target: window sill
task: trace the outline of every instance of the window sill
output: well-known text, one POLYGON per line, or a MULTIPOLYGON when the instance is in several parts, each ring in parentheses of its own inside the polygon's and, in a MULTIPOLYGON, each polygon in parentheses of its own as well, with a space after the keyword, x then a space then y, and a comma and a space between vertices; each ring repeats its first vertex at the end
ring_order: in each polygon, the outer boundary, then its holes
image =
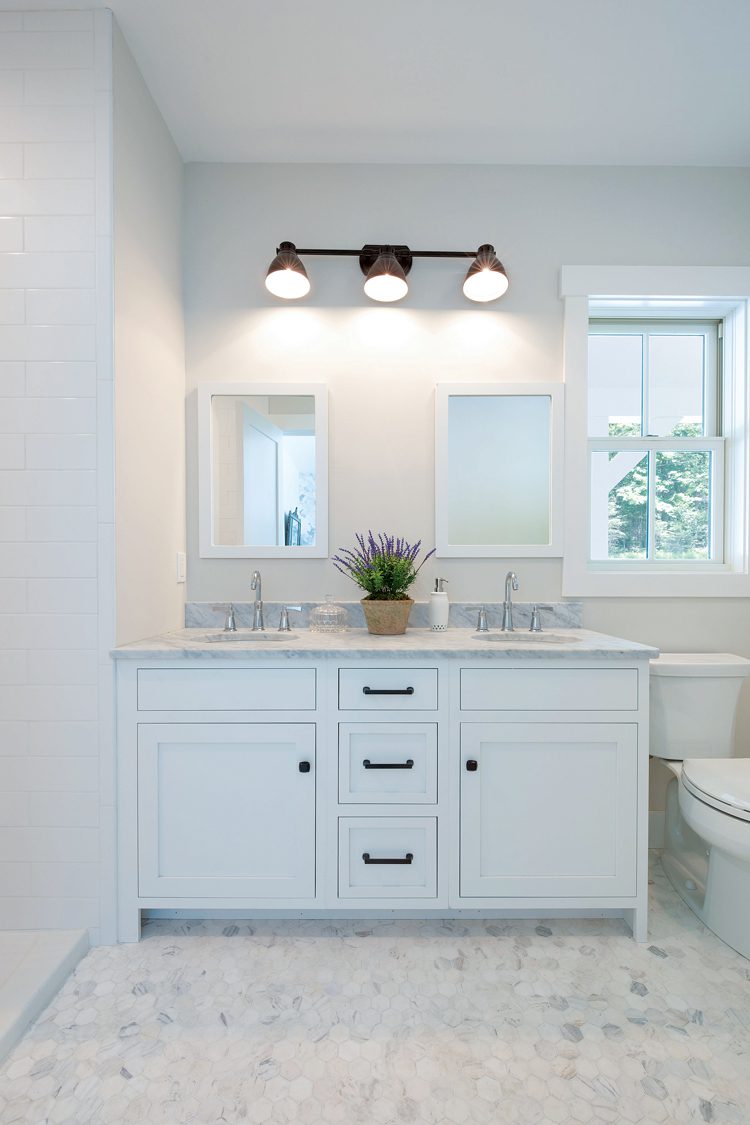
POLYGON ((678 598, 745 597, 750 595, 750 575, 721 566, 707 567, 690 571, 658 568, 650 569, 642 568, 635 572, 622 569, 585 567, 580 569, 563 563, 562 594, 566 597, 673 597, 678 598))

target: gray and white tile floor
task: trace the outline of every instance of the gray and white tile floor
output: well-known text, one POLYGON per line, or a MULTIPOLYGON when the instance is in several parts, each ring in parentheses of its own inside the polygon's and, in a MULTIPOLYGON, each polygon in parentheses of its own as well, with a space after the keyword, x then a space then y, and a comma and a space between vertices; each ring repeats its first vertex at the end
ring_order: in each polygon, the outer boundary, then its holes
POLYGON ((653 871, 650 944, 638 947, 618 921, 280 922, 153 922, 139 945, 93 949, 0 1069, 0 1123, 40 1125, 244 1125, 248 1123, 518 1123, 524 1125, 615 1123, 750 1122, 750 965, 702 927, 675 895, 657 866, 653 871))

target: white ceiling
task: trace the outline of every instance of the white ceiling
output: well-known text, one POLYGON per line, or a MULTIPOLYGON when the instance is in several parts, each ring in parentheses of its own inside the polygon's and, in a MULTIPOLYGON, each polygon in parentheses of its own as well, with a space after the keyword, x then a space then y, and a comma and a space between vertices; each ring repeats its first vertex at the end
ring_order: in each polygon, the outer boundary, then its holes
POLYGON ((750 0, 103 0, 114 12, 185 161, 200 161, 684 165, 746 166, 750 164, 750 0))

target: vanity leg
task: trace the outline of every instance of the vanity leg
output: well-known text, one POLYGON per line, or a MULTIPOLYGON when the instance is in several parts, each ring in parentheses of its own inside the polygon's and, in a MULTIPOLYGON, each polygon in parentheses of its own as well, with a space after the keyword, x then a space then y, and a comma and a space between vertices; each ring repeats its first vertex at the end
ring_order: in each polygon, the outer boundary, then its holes
POLYGON ((634 941, 641 943, 645 943, 648 939, 648 933, 647 924, 648 920, 647 907, 643 906, 630 910, 626 910, 624 915, 626 920, 631 926, 634 941))
POLYGON ((128 911, 127 915, 123 912, 120 913, 118 924, 118 942, 123 943, 138 943, 141 938, 141 911, 137 909, 133 911, 128 911))

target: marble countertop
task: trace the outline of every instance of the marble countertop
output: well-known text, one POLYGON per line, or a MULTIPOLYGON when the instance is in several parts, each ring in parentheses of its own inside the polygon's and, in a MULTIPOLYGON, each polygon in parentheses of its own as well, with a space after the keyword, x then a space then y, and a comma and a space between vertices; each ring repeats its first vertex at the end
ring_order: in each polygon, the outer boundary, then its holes
MULTIPOLYGON (((538 635, 520 631, 509 635, 493 630, 485 636, 467 628, 450 628, 444 632, 435 632, 427 628, 409 628, 405 634, 397 636, 375 636, 360 628, 350 628, 346 632, 327 634, 304 629, 294 630, 288 636, 268 630, 264 640, 206 640, 210 636, 222 637, 221 629, 185 628, 118 647, 111 654, 116 660, 209 659, 231 660, 317 658, 358 659, 386 655, 407 659, 474 658, 490 660, 555 660, 575 658, 616 658, 647 659, 659 656, 656 648, 584 629, 551 629, 538 635)), ((248 634, 249 630, 240 630, 237 635, 248 634)))

